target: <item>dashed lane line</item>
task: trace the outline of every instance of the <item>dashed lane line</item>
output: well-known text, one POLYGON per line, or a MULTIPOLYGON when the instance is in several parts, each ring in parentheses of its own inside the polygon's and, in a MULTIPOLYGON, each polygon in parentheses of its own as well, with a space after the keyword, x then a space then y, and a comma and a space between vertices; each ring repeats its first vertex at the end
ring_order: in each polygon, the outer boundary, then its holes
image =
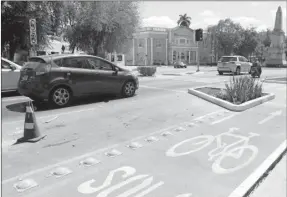
POLYGON ((167 91, 181 93, 188 93, 188 91, 179 90, 169 89, 156 87, 141 85, 140 84, 140 88, 154 89, 167 91))

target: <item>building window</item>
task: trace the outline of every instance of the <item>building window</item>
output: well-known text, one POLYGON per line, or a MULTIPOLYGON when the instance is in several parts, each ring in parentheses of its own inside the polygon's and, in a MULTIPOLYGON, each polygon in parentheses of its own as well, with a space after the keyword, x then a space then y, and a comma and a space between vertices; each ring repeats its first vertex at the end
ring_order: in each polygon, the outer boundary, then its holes
POLYGON ((143 48, 144 46, 144 40, 142 39, 139 40, 139 45, 138 46, 139 48, 143 48))
POLYGON ((161 41, 157 39, 156 42, 156 46, 157 48, 161 48, 162 46, 161 42, 159 42, 161 41))
POLYGON ((185 44, 186 42, 186 40, 184 39, 180 39, 180 44, 185 44))

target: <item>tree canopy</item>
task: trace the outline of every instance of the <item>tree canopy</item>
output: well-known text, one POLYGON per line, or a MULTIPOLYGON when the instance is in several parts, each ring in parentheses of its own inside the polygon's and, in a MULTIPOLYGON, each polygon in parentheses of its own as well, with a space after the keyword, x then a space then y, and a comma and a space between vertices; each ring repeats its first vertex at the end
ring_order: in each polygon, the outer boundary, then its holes
POLYGON ((58 26, 60 25, 62 12, 61 13, 62 2, 52 1, 54 2, 44 1, 1 1, 1 14, 2 16, 1 41, 2 39, 1 46, 2 51, 8 44, 9 48, 10 59, 12 59, 15 52, 17 48, 26 49, 30 48, 29 35, 29 19, 34 18, 36 19, 37 34, 39 46, 48 44, 47 35, 57 33, 58 26))
POLYGON ((233 22, 231 19, 224 19, 226 20, 221 20, 215 25, 208 27, 207 32, 213 37, 213 41, 214 45, 213 46, 218 56, 235 54, 240 55, 247 57, 253 54, 261 55, 266 51, 266 47, 269 47, 271 42, 270 37, 270 30, 259 32, 258 33, 254 27, 244 28, 238 23, 233 22))
POLYGON ((177 22, 178 25, 181 26, 189 27, 191 23, 191 17, 187 16, 187 14, 183 14, 185 15, 179 15, 180 18, 179 19, 177 22))
POLYGON ((93 1, 91 2, 65 2, 64 7, 64 13, 68 13, 65 20, 66 24, 65 33, 65 38, 69 41, 71 49, 79 48, 92 54, 102 56, 104 52, 120 51, 122 45, 130 39, 138 26, 139 20, 138 6, 136 2, 123 1, 113 2, 108 1, 106 2, 93 1))

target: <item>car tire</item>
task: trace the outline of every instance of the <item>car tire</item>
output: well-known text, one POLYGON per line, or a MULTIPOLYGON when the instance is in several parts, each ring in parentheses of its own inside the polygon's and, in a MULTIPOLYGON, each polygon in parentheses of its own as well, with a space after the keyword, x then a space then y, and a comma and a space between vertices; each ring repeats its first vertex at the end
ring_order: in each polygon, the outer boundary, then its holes
POLYGON ((50 91, 49 104, 52 105, 53 107, 60 108, 69 106, 72 100, 72 92, 68 87, 64 86, 58 86, 54 88, 53 88, 51 92, 50 91))
POLYGON ((240 75, 240 71, 241 71, 239 66, 238 68, 237 66, 235 73, 235 75, 240 75))
POLYGON ((126 98, 129 97, 131 97, 135 95, 136 87, 136 86, 135 82, 130 80, 130 81, 125 82, 125 83, 122 88, 122 96, 126 98))
POLYGON ((219 75, 223 75, 223 72, 222 71, 218 71, 219 75))

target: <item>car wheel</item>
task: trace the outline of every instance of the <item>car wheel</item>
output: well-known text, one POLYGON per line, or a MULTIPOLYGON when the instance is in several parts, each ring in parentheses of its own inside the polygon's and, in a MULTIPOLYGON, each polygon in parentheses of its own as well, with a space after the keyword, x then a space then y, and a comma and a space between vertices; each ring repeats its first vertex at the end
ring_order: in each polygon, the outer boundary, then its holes
POLYGON ((128 81, 123 85, 122 92, 122 96, 125 97, 130 97, 134 96, 136 90, 136 86, 134 82, 132 81, 128 81))
POLYGON ((222 71, 218 71, 219 75, 223 75, 223 72, 222 71))
POLYGON ((60 86, 55 88, 51 91, 49 102, 51 102, 49 103, 56 107, 65 107, 69 105, 72 99, 72 94, 70 90, 66 87, 64 86, 60 86))
POLYGON ((240 75, 240 67, 237 67, 235 73, 235 75, 240 75))

